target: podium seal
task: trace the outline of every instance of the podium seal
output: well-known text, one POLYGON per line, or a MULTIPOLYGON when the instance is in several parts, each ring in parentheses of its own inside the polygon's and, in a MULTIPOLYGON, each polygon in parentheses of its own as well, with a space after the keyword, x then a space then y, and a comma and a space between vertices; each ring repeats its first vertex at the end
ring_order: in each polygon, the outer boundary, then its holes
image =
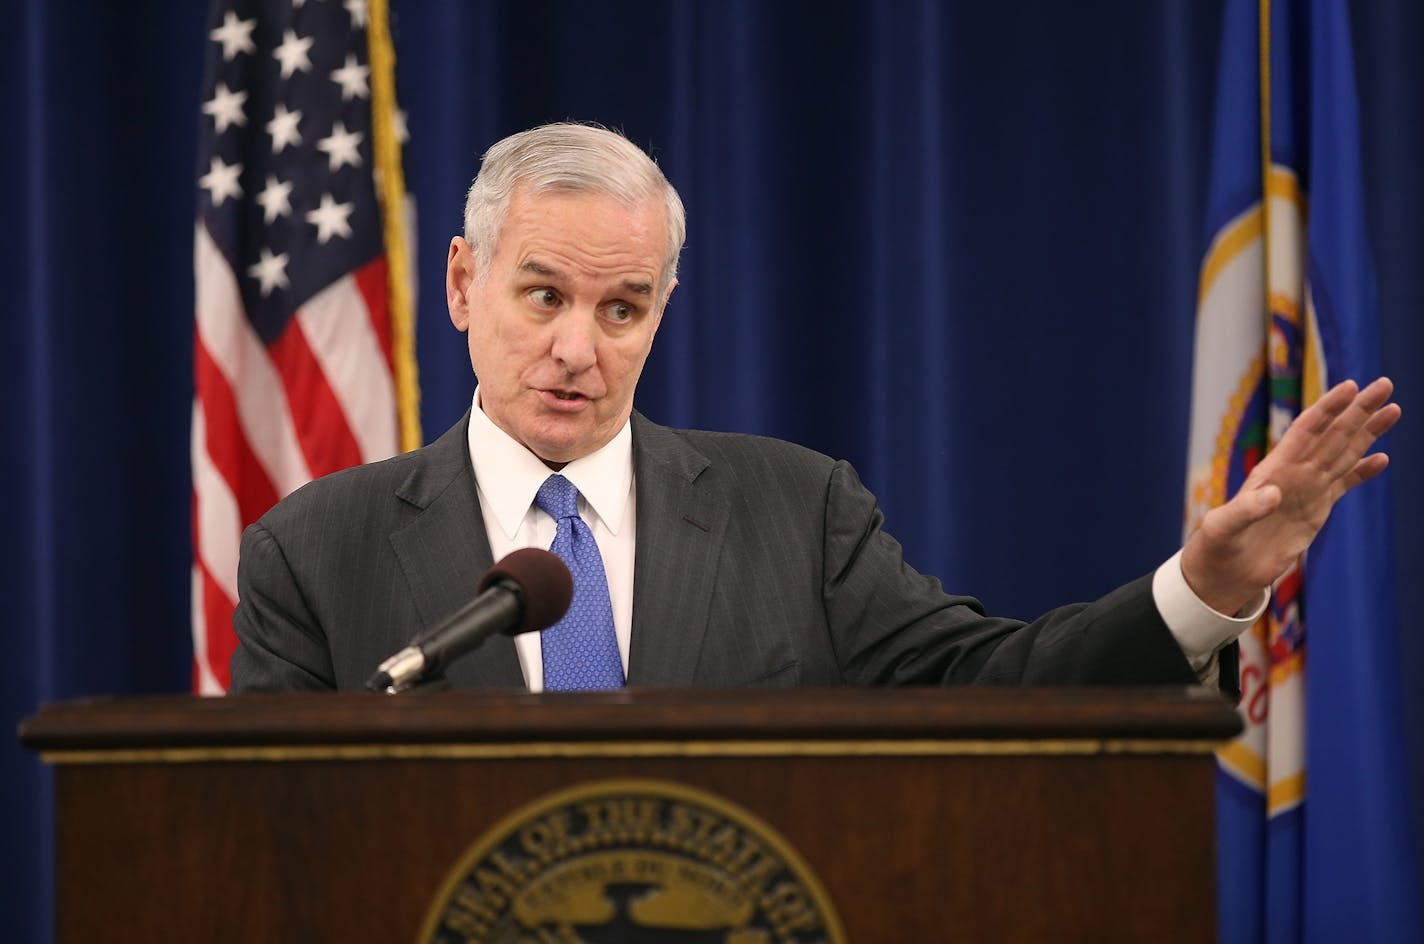
POLYGON ((451 871, 428 913, 418 941, 424 944, 818 944, 845 944, 841 925, 820 882, 796 850, 770 826, 746 810, 711 793, 663 780, 619 779, 592 782, 541 797, 503 819, 473 843, 451 871))

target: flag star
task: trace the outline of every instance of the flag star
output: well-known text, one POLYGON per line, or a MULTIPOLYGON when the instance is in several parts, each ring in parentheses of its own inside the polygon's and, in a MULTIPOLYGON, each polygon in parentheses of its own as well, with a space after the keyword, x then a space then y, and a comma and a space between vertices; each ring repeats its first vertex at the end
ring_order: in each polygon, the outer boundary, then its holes
POLYGON ((370 71, 369 67, 359 64, 354 53, 348 53, 343 67, 333 71, 330 78, 341 86, 342 100, 347 102, 353 98, 367 98, 369 94, 367 81, 370 71))
POLYGON ((274 117, 266 124, 265 129, 272 137, 272 149, 274 154, 280 154, 286 146, 302 144, 302 137, 297 128, 303 113, 299 110, 291 113, 283 103, 276 103, 274 117))
POLYGON ((265 188, 257 195, 256 202, 263 207, 264 215, 264 222, 269 224, 279 217, 289 216, 291 213, 290 196, 293 186, 290 182, 281 182, 273 175, 267 175, 265 188))
POLYGON ((396 110, 393 120, 393 125, 397 142, 402 145, 408 143, 409 139, 409 134, 407 122, 407 113, 403 110, 396 110))
POLYGON ((329 193, 323 194, 319 208, 306 213, 306 220, 317 227, 317 242, 324 245, 333 235, 349 238, 352 234, 348 219, 354 208, 354 201, 338 205, 329 193))
POLYGON ((368 24, 367 0, 345 0, 343 5, 350 15, 353 28, 365 28, 368 24))
POLYGON ((234 11, 227 11, 222 26, 210 31, 210 38, 222 44, 223 61, 231 61, 238 53, 254 53, 256 48, 251 37, 252 32, 256 25, 256 19, 240 20, 234 11))
POLYGON ((242 191, 238 181, 242 171, 241 163, 229 165, 224 163, 220 157, 214 156, 211 160, 209 172, 199 179, 199 185, 209 191, 214 207, 220 206, 228 197, 236 198, 241 196, 242 191))
POLYGON ((273 288, 285 289, 290 285, 284 269, 289 261, 289 254, 283 253, 274 256, 268 247, 262 247, 259 261, 247 268, 247 273, 259 281, 261 294, 264 298, 269 296, 273 288))
POLYGON ((360 166, 361 158, 357 148, 363 137, 363 132, 348 132, 342 121, 336 121, 330 136, 317 141, 317 148, 328 154, 330 171, 334 172, 345 164, 360 166))
POLYGON ((308 52, 313 43, 312 37, 298 37, 293 29, 287 29, 284 33, 283 43, 273 50, 273 55, 281 64, 281 76, 284 80, 299 71, 311 71, 312 67, 308 52))
POLYGON ((230 91, 224 83, 217 83, 213 98, 202 104, 202 112, 215 118, 217 132, 222 133, 231 125, 243 126, 247 123, 243 107, 249 93, 243 91, 230 91))

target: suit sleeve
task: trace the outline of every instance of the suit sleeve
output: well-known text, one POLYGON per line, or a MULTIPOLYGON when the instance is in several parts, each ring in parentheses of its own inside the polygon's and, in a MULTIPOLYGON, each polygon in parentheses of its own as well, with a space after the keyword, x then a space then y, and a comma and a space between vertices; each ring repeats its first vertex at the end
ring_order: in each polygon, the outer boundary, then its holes
POLYGON ((332 690, 337 687, 326 636, 312 615, 275 535, 259 521, 243 532, 238 571, 239 598, 232 621, 239 643, 231 659, 231 692, 256 691, 332 690))
POLYGON ((929 685, 981 683, 1141 685, 1197 683, 1197 677, 1158 613, 1152 597, 1150 573, 1092 603, 1060 607, 1029 623, 990 617, 976 598, 945 594, 938 580, 918 573, 904 562, 900 544, 883 530, 883 516, 876 501, 847 463, 837 462, 831 470, 825 507, 823 600, 837 659, 846 682, 861 685, 929 685))

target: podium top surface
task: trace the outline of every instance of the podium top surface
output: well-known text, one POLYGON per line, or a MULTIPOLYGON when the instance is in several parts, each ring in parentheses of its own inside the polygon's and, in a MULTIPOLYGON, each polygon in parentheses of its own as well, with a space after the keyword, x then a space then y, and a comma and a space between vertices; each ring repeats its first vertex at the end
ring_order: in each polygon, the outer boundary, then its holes
POLYGON ((964 687, 947 689, 633 690, 599 693, 443 693, 391 696, 368 694, 258 694, 211 698, 173 695, 84 699, 45 705, 19 726, 22 743, 60 762, 70 752, 362 745, 504 744, 540 742, 831 742, 842 741, 977 743, 1044 741, 1091 743, 1112 751, 1111 742, 1205 751, 1240 732, 1238 713, 1216 693, 1201 688, 1032 688, 964 687))

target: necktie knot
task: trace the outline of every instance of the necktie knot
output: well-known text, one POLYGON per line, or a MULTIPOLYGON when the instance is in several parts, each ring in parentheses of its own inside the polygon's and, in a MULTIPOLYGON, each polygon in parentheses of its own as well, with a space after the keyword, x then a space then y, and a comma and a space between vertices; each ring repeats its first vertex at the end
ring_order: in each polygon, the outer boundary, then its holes
POLYGON ((559 520, 578 516, 577 506, 578 490, 570 481, 561 475, 555 474, 548 477, 540 487, 535 497, 535 504, 553 518, 559 520))

